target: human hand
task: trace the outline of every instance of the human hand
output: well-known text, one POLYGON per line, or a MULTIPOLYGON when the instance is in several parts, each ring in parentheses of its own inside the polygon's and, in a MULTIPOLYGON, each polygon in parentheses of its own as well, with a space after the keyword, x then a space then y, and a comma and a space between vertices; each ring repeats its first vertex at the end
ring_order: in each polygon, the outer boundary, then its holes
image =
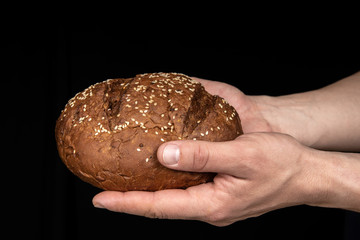
POLYGON ((192 77, 195 80, 201 83, 208 92, 214 95, 217 95, 223 98, 231 105, 235 108, 239 115, 241 120, 242 126, 244 133, 257 132, 268 132, 273 131, 273 127, 269 123, 263 116, 259 109, 257 101, 254 101, 255 98, 247 96, 241 91, 235 87, 231 85, 221 82, 213 81, 192 77))
POLYGON ((167 167, 178 170, 201 172, 214 172, 218 173, 212 182, 192 187, 185 190, 176 189, 153 192, 119 192, 105 191, 94 197, 93 202, 95 206, 118 212, 122 212, 154 218, 187 219, 201 220, 217 226, 224 226, 239 220, 260 215, 272 210, 307 202, 309 196, 307 186, 312 186, 304 181, 309 165, 305 164, 308 154, 311 150, 300 144, 290 136, 276 133, 252 133, 245 134, 230 142, 176 141, 163 144, 158 151, 158 160, 167 167), (176 163, 176 153, 167 150, 176 148, 177 146, 180 152, 176 163))

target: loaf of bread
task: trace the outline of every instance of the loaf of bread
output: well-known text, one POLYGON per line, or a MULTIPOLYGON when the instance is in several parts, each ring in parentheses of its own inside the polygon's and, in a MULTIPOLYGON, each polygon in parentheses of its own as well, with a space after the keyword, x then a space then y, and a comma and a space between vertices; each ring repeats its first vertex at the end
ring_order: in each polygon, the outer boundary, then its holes
POLYGON ((57 121, 55 132, 58 151, 61 158, 70 171, 84 181, 105 190, 129 191, 136 190, 153 191, 172 188, 185 188, 210 181, 214 178, 214 173, 196 173, 171 170, 161 165, 157 159, 157 149, 162 143, 174 140, 193 140, 222 141, 233 140, 242 133, 241 123, 236 110, 220 97, 209 94, 202 85, 185 75, 176 73, 154 73, 137 75, 133 78, 118 79, 111 79, 93 85, 79 93, 68 102, 57 121))

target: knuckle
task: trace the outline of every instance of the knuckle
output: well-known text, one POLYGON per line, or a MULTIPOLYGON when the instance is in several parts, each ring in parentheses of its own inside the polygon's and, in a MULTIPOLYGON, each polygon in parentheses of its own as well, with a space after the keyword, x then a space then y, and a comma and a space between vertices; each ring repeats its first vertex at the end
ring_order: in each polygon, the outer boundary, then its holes
POLYGON ((235 222, 237 218, 234 218, 233 209, 230 205, 232 205, 233 200, 232 198, 228 198, 228 194, 223 192, 216 191, 211 194, 211 198, 207 199, 206 204, 200 205, 203 207, 200 214, 197 219, 212 225, 220 227, 227 226, 235 222))
POLYGON ((219 223, 220 222, 224 220, 225 218, 224 214, 222 212, 218 211, 219 212, 215 212, 209 215, 207 219, 207 221, 213 224, 219 223))
POLYGON ((144 217, 155 219, 163 219, 167 218, 166 214, 162 213, 161 211, 157 211, 153 208, 150 209, 144 213, 144 217))
POLYGON ((233 222, 230 222, 228 219, 228 214, 227 214, 223 211, 217 211, 215 212, 214 212, 208 216, 207 217, 206 222, 207 222, 212 225, 220 227, 229 225, 233 222))
POLYGON ((193 156, 192 169, 196 171, 200 171, 204 169, 208 162, 210 157, 209 150, 206 144, 196 144, 195 147, 193 154, 193 156))
POLYGON ((243 150, 244 157, 245 156, 249 159, 253 160, 254 159, 258 159, 260 157, 261 153, 259 147, 255 146, 250 146, 243 150))
POLYGON ((257 158, 260 153, 264 145, 261 143, 262 139, 261 135, 256 133, 253 133, 242 137, 243 140, 241 149, 242 153, 242 155, 248 158, 257 158))
POLYGON ((213 202, 213 203, 210 208, 208 208, 205 216, 204 217, 205 222, 217 226, 225 226, 228 218, 229 216, 229 211, 227 210, 226 203, 223 201, 216 201, 218 202, 213 202))
POLYGON ((152 196, 152 203, 146 206, 145 210, 142 215, 145 217, 156 219, 163 219, 168 218, 168 216, 158 203, 160 202, 158 194, 155 192, 152 196))

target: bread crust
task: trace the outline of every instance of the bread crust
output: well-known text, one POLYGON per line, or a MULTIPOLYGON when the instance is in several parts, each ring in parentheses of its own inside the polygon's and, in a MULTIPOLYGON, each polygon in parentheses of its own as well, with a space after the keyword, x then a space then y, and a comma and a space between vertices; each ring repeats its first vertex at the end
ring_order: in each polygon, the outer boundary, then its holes
POLYGON ((122 78, 110 79, 91 86, 70 99, 61 113, 56 123, 55 134, 59 155, 69 170, 84 181, 105 190, 128 191, 132 190, 153 191, 172 188, 185 188, 210 181, 214 178, 214 173, 197 173, 177 171, 166 168, 158 162, 156 152, 159 146, 166 141, 191 139, 189 140, 224 141, 233 140, 242 133, 240 118, 234 108, 223 99, 217 96, 213 96, 206 92, 202 85, 185 75, 177 73, 152 73, 137 75, 133 78, 122 78))

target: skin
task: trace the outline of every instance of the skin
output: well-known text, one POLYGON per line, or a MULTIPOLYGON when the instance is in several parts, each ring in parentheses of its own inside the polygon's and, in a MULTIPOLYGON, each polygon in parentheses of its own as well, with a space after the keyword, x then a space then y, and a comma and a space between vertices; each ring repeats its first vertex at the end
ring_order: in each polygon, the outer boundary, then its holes
POLYGON ((202 83, 207 91, 225 98, 239 113, 245 134, 232 141, 218 143, 201 141, 179 141, 167 142, 160 146, 157 153, 159 161, 165 166, 176 170, 202 172, 218 172, 213 182, 192 187, 185 190, 166 190, 154 192, 119 192, 107 191, 100 193, 92 199, 95 207, 153 218, 184 219, 201 220, 217 226, 225 226, 240 220, 257 216, 276 209, 303 204, 323 207, 340 208, 360 212, 360 154, 335 151, 360 151, 360 72, 351 76, 319 90, 278 97, 262 96, 247 96, 235 87, 224 83, 195 78, 194 79, 202 83), (177 154, 166 151, 170 149, 178 149, 177 154))

